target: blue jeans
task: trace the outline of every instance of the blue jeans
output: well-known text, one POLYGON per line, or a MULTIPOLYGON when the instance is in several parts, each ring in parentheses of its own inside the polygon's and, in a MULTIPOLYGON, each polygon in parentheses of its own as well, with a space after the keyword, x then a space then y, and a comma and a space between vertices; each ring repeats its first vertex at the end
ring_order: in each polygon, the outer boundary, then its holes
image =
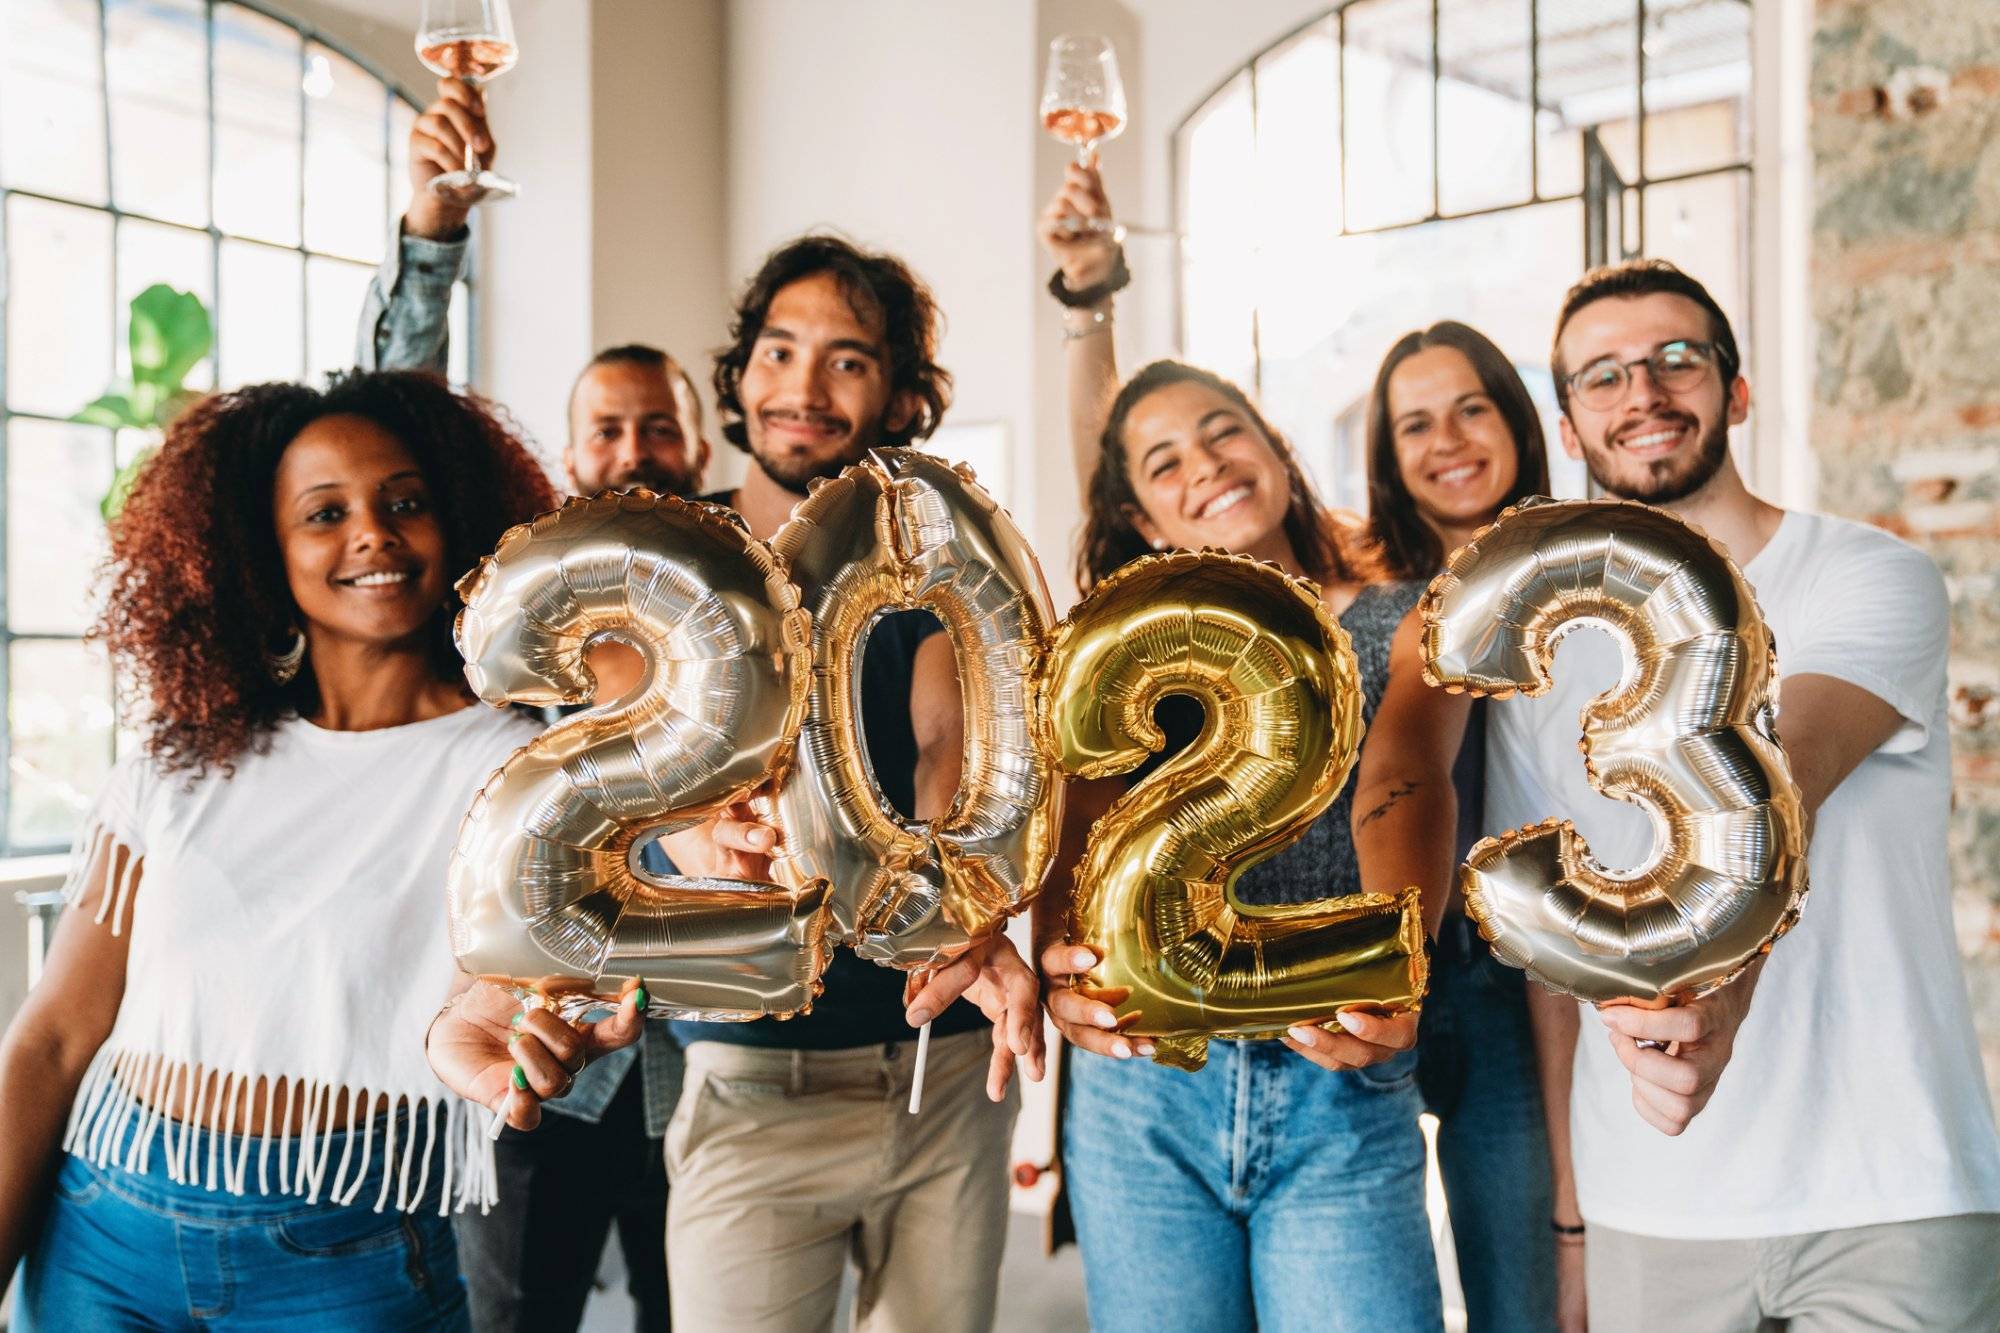
POLYGON ((1469 1333, 1512 1333, 1553 1328, 1555 1321, 1555 1250, 1549 1224, 1553 1209, 1548 1146, 1523 974, 1494 960, 1472 922, 1456 912, 1446 919, 1432 954, 1430 985, 1420 1024, 1418 1081, 1427 1109, 1439 1118, 1437 1149, 1452 1225, 1458 1270, 1467 1305, 1469 1333))
POLYGON ((1357 1073, 1324 1072, 1275 1041, 1215 1041, 1199 1074, 1073 1051, 1064 1120, 1064 1169, 1083 1259, 1090 1320, 1097 1333, 1172 1329, 1179 1333, 1311 1330, 1393 1332, 1442 1328, 1441 1300, 1425 1208, 1424 1165, 1413 1052, 1357 1073))
MULTIPOLYGON (((64 1154, 43 1229, 19 1268, 14 1327, 19 1333, 100 1329, 470 1330, 450 1222, 439 1214, 435 1172, 426 1205, 413 1213, 371 1211, 382 1169, 379 1151, 367 1183, 351 1205, 306 1202, 302 1196, 257 1193, 254 1172, 245 1196, 174 1182, 167 1176, 165 1145, 156 1141, 147 1172, 133 1174, 116 1163, 101 1169, 75 1154, 64 1154)), ((337 1134, 327 1160, 337 1161, 344 1146, 337 1134)), ((253 1164, 261 1139, 249 1148, 253 1164)))

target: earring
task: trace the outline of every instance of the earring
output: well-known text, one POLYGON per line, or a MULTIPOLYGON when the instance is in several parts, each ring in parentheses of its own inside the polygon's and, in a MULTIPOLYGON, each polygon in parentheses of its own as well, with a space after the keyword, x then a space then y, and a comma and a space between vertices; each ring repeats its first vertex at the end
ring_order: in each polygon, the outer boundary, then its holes
POLYGON ((307 643, 304 633, 295 626, 290 629, 294 640, 283 652, 275 654, 268 652, 264 654, 265 669, 273 682, 281 686, 288 684, 297 676, 305 656, 307 643))
POLYGON ((1167 543, 1163 539, 1155 538, 1151 544, 1152 548, 1156 551, 1165 551, 1167 548, 1167 543))

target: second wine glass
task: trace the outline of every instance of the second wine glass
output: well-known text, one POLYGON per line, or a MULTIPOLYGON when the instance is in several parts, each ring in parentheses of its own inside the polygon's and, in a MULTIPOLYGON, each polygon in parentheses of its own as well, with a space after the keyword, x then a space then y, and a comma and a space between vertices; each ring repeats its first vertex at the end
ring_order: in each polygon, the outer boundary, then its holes
MULTIPOLYGON (((1083 35, 1059 35, 1051 43, 1040 109, 1044 129, 1059 141, 1073 145, 1078 163, 1087 166, 1100 143, 1121 134, 1127 119, 1126 99, 1114 51, 1107 38, 1083 35)), ((1077 228, 1117 235, 1123 230, 1109 218, 1090 218, 1077 228)))
MULTIPOLYGON (((415 44, 417 56, 432 72, 477 86, 511 69, 519 56, 507 0, 424 0, 415 44)), ((434 193, 465 205, 514 197, 521 187, 514 180, 482 168, 472 144, 466 143, 463 169, 433 177, 428 186, 434 193)))

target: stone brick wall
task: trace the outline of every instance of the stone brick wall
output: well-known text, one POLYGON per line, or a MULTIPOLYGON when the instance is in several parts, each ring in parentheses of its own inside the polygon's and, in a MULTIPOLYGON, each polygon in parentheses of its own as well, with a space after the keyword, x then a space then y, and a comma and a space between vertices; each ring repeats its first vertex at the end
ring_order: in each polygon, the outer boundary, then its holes
POLYGON ((1817 0, 1811 72, 1814 201, 1812 285, 1817 334, 1813 421, 1822 509, 1879 523, 1927 549, 1947 577, 1953 601, 1952 714, 1956 774, 1952 840, 1956 917, 1989 1077, 2000 1103, 2000 4, 1990 0, 1817 0))

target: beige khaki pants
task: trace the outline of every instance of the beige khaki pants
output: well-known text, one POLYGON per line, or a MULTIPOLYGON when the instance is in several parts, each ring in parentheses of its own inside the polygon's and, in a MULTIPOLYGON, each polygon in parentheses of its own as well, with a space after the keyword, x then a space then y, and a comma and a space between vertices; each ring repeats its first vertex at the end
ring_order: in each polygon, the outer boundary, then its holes
POLYGON ((786 1051, 699 1041, 688 1046, 685 1087, 664 1141, 670 1183, 667 1248, 674 1324, 689 1330, 824 1330, 833 1322, 846 1259, 860 1270, 852 1325, 860 1333, 902 1329, 913 1333, 984 1333, 993 1322, 1008 1208, 1008 1152, 1019 1095, 994 1105, 983 1092, 992 1038, 983 1030, 932 1040, 921 1114, 907 1113, 915 1041, 836 1051, 786 1051))
POLYGON ((1644 1237, 1591 1226, 1587 1242, 1587 1288, 1591 1333, 1738 1333, 1785 1329, 1795 1333, 1853 1333, 1860 1330, 1921 1330, 1925 1333, 1991 1333, 2000 1327, 2000 1213, 1946 1217, 1756 1240, 1690 1241, 1644 1237))

